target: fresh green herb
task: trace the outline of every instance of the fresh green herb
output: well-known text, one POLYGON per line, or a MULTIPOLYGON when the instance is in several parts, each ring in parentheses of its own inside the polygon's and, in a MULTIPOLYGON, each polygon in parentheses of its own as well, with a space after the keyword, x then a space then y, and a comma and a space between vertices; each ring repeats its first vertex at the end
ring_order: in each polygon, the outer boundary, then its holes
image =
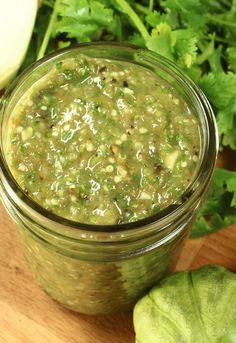
POLYGON ((37 179, 36 172, 31 172, 27 174, 26 177, 29 181, 33 183, 36 182, 37 179))
POLYGON ((25 152, 27 148, 27 144, 21 144, 19 148, 22 153, 26 153, 25 152))
POLYGON ((222 169, 216 169, 213 182, 207 200, 203 205, 198 218, 193 225, 193 228, 191 233, 191 237, 194 238, 200 237, 211 233, 236 222, 236 173, 234 172, 222 169))
POLYGON ((235 343, 236 341, 236 321, 235 319, 231 321, 227 332, 222 338, 220 342, 221 343, 235 343))
MULTIPOLYGON (((236 84, 236 0, 207 1, 203 0, 162 0, 158 1, 113 0, 43 0, 37 19, 33 37, 24 63, 23 68, 38 58, 55 49, 72 45, 77 42, 87 42, 97 40, 124 41, 145 47, 174 61, 201 87, 211 102, 216 115, 219 131, 221 147, 228 146, 236 151, 236 98, 235 94, 236 84)), ((236 177, 236 173, 216 170, 210 194, 193 229, 192 237, 207 234, 236 221, 236 203, 231 201, 233 194, 232 189, 228 186, 232 179, 236 177), (225 180, 219 183, 219 174, 225 180)))
POLYGON ((57 70, 61 70, 62 68, 63 62, 61 61, 59 62, 57 62, 56 65, 57 70))
POLYGON ((236 275, 222 267, 218 266, 206 266, 196 270, 176 273, 163 280, 138 302, 134 309, 134 326, 136 334, 136 343, 197 343, 236 343, 236 299, 235 295, 236 291, 236 275))

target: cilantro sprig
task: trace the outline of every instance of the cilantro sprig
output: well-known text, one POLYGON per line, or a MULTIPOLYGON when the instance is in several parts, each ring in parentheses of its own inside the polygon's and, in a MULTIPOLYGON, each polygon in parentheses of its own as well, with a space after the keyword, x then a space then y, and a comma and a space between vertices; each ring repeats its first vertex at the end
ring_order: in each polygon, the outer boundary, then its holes
MULTIPOLYGON (((209 99, 215 112, 218 125, 221 145, 222 150, 225 145, 236 151, 236 0, 206 0, 142 0, 138 1, 132 0, 43 0, 38 15, 33 37, 23 67, 35 60, 44 56, 47 52, 79 42, 87 42, 96 40, 119 41, 128 42, 145 47, 170 59, 178 64, 203 90, 209 99)), ((193 226, 192 236, 196 237, 210 233, 236 221, 236 172, 221 169, 217 169, 214 176, 212 186, 208 197, 197 220, 193 226)))
POLYGON ((236 213, 236 173, 234 172, 223 169, 216 169, 213 182, 209 193, 208 198, 201 210, 199 215, 193 226, 193 229, 191 233, 191 237, 195 238, 207 235, 227 226, 235 223, 236 213))

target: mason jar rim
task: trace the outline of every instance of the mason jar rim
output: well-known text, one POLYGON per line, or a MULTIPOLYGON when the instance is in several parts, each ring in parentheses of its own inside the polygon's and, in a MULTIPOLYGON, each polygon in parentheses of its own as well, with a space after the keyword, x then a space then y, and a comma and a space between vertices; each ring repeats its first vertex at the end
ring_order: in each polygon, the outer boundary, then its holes
MULTIPOLYGON (((123 231, 132 235, 150 225, 162 229, 166 228, 166 223, 168 223, 185 211, 191 203, 195 202, 204 192, 210 181, 215 165, 218 148, 218 139, 216 123, 214 115, 210 105, 206 97, 197 85, 186 75, 173 62, 158 54, 131 44, 122 44, 114 42, 91 42, 77 45, 77 46, 58 50, 48 55, 31 65, 21 74, 15 80, 5 93, 1 108, 1 123, 3 121, 4 113, 7 107, 8 101, 11 97, 13 92, 33 73, 43 65, 45 65, 60 57, 66 56, 69 52, 73 52, 77 51, 86 54, 86 49, 91 47, 99 49, 118 49, 121 51, 128 51, 144 58, 147 53, 150 62, 154 67, 160 65, 171 71, 170 75, 180 82, 191 94, 194 101, 198 104, 201 109, 201 115, 204 117, 207 131, 205 148, 202 159, 197 172, 191 183, 181 196, 182 202, 171 205, 157 213, 137 221, 129 223, 106 225, 89 224, 71 220, 50 212, 26 195, 14 178, 6 161, 3 145, 2 136, 2 129, 0 132, 0 169, 14 193, 29 207, 29 209, 35 211, 38 215, 48 219, 56 224, 65 226, 71 229, 81 230, 81 233, 86 233, 91 234, 92 232, 106 235, 110 233, 114 236, 116 235, 121 236, 123 231)), ((115 54, 113 58, 109 57, 109 59, 124 61, 134 63, 135 62, 126 58, 117 58, 115 54)), ((0 122, 0 129, 2 127, 0 122)))

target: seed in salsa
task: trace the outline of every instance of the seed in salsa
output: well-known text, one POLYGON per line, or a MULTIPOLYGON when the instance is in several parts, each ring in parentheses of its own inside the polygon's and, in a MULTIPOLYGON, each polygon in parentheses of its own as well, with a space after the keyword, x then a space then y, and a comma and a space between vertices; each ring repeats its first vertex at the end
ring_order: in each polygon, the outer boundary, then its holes
POLYGON ((25 193, 45 209, 65 218, 80 222, 92 224, 117 224, 137 221, 156 213, 170 205, 177 203, 191 182, 197 167, 200 141, 198 121, 185 100, 174 88, 151 71, 138 65, 127 62, 91 58, 82 55, 62 60, 26 92, 12 113, 8 136, 8 159, 12 174, 25 193))

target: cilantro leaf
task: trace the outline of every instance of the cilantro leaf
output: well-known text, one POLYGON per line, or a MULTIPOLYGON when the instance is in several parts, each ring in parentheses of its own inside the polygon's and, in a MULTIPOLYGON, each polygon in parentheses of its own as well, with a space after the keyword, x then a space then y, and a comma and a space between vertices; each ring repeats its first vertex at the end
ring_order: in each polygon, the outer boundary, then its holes
POLYGON ((224 72, 216 73, 211 72, 202 76, 202 77, 199 81, 199 85, 205 93, 215 107, 219 109, 227 107, 235 97, 236 81, 236 74, 231 72, 225 73, 224 72))
POLYGON ((162 6, 168 11, 170 11, 178 14, 180 18, 181 26, 184 27, 190 27, 196 31, 204 28, 208 20, 206 17, 206 1, 196 0, 164 0, 166 1, 162 1, 162 6))
POLYGON ((146 46, 151 50, 156 52, 172 60, 174 60, 182 66, 188 68, 192 65, 196 58, 197 44, 197 36, 191 30, 187 29, 172 30, 171 26, 166 23, 161 23, 155 27, 152 31, 151 36, 149 40, 147 40, 146 46))
POLYGON ((143 38, 140 34, 135 32, 134 34, 128 37, 128 41, 131 45, 132 44, 145 48, 145 42, 143 38))
POLYGON ((229 72, 228 73, 222 72, 214 72, 204 75, 200 78, 198 83, 209 99, 216 109, 218 109, 217 118, 218 127, 219 133, 222 137, 222 144, 226 146, 227 145, 236 150, 236 137, 235 133, 236 125, 236 99, 235 95, 236 85, 236 74, 229 72))
POLYGON ((229 103, 227 107, 218 112, 217 118, 217 122, 219 134, 220 135, 222 136, 222 144, 225 146, 229 146, 233 149, 235 150, 236 148, 236 98, 233 98, 229 103))
POLYGON ((175 51, 177 62, 182 66, 189 68, 192 66, 196 58, 197 46, 198 37, 196 35, 192 30, 188 29, 180 29, 175 31, 176 38, 175 51))
POLYGON ((154 28, 161 23, 167 23, 167 15, 156 11, 155 10, 152 12, 148 13, 148 14, 145 19, 147 23, 148 24, 152 27, 154 28))
POLYGON ((221 168, 222 169, 216 169, 214 177, 214 182, 216 186, 220 187, 224 187, 228 192, 232 193, 232 199, 230 205, 236 208, 236 173, 231 171, 226 170, 221 168))
POLYGON ((153 29, 161 23, 166 23, 170 25, 171 25, 172 28, 177 28, 179 25, 178 16, 176 12, 172 13, 174 12, 163 13, 155 10, 153 12, 149 12, 146 16, 145 19, 148 25, 150 25, 153 29))
POLYGON ((152 32, 151 36, 147 41, 146 45, 149 49, 162 55, 169 59, 173 60, 173 55, 174 47, 176 43, 176 38, 172 31, 171 26, 166 23, 160 23, 156 28, 152 30, 152 32))
MULTIPOLYGON (((210 40, 209 42, 203 41, 202 40, 198 42, 200 52, 198 55, 196 62, 199 65, 201 65, 207 61, 211 64, 211 59, 212 57, 215 53, 215 34, 213 34, 210 36, 210 40)), ((214 62, 212 59, 212 63, 214 62)))
POLYGON ((80 42, 100 39, 104 31, 106 31, 114 34, 119 32, 119 23, 114 16, 113 10, 109 8, 106 8, 103 4, 98 1, 80 0, 60 0, 58 7, 58 16, 57 20, 54 25, 54 36, 60 33, 64 33, 69 38, 76 38, 76 40, 80 42))
POLYGON ((199 237, 204 236, 217 231, 222 228, 232 224, 236 223, 236 173, 234 172, 222 169, 216 169, 214 175, 212 183, 208 197, 203 206, 199 214, 197 219, 192 227, 191 238, 195 238, 199 237))
MULTIPOLYGON (((222 57, 223 53, 222 52, 223 48, 222 45, 219 45, 216 49, 213 47, 211 52, 208 57, 210 67, 213 73, 220 73, 224 72, 224 70, 222 64, 222 57)), ((214 40, 212 40, 209 45, 214 44, 214 40)))

